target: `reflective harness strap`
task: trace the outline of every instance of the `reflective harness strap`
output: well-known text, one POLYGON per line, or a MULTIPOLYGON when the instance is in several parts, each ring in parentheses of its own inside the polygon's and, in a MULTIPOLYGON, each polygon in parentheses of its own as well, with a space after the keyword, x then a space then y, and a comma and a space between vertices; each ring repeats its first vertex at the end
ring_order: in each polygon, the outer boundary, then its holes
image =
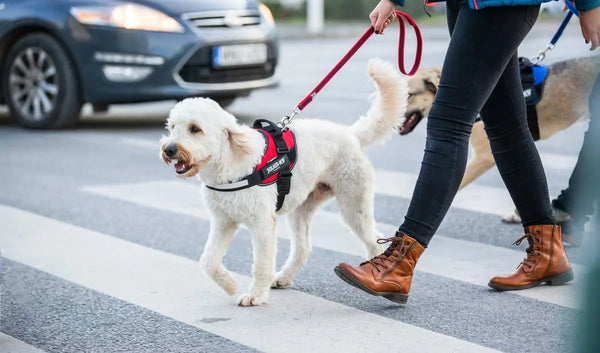
MULTIPOLYGON (((272 122, 264 119, 255 120, 253 127, 263 134, 267 145, 267 150, 264 152, 267 153, 269 143, 269 134, 275 146, 276 155, 269 160, 260 168, 257 167, 253 173, 236 182, 212 186, 206 185, 208 189, 225 192, 230 192, 242 190, 256 185, 263 186, 270 185, 277 182, 277 196, 276 211, 279 211, 283 205, 286 196, 289 192, 291 187, 291 170, 295 163, 297 155, 295 141, 290 149, 286 143, 281 129, 272 122)), ((267 157, 266 153, 264 158, 267 157)))

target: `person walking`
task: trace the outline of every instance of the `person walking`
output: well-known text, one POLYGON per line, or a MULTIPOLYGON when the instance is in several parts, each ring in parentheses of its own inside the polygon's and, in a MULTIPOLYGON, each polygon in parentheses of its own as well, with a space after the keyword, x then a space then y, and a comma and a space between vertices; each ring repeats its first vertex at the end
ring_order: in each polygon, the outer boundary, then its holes
POLYGON ((568 214, 569 218, 561 223, 565 241, 576 246, 580 246, 583 236, 585 224, 589 221, 589 217, 594 213, 594 204, 600 197, 598 190, 595 186, 600 178, 600 74, 598 74, 589 98, 590 119, 588 129, 584 136, 583 144, 579 153, 577 162, 568 181, 568 187, 562 191, 552 202, 552 206, 564 214, 568 214))
MULTIPOLYGON (((513 290, 529 288, 545 282, 549 284, 563 284, 575 278, 561 240, 561 229, 554 220, 543 166, 527 125, 525 101, 521 90, 517 49, 536 21, 541 3, 548 0, 447 0, 447 20, 451 38, 444 62, 439 87, 427 120, 427 136, 421 169, 405 219, 394 236, 378 242, 390 244, 385 252, 357 266, 341 263, 335 269, 335 273, 346 282, 368 293, 403 304, 407 302, 415 266, 447 212, 461 182, 467 161, 469 136, 476 117, 481 114, 494 156, 502 178, 522 218, 525 234, 515 242, 518 246, 524 239, 528 241, 527 255, 512 275, 492 277, 488 286, 498 290, 513 290)), ((600 45, 600 0, 579 0, 576 5, 581 12, 580 19, 583 36, 593 50, 600 45)), ((381 33, 394 19, 394 11, 404 0, 381 0, 369 16, 376 33, 381 33)))

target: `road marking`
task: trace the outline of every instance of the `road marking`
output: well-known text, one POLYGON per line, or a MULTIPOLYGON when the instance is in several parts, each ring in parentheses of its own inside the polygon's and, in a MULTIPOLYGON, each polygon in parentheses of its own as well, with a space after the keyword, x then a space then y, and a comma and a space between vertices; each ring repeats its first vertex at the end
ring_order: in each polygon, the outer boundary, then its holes
MULTIPOLYGON (((520 251, 484 244, 436 235, 418 264, 417 270, 481 286, 486 286, 490 278, 495 275, 510 273, 525 255, 523 246, 520 251)), ((208 220, 211 214, 202 201, 200 182, 175 180, 138 183, 116 184, 86 187, 82 190, 95 194, 136 204, 140 206, 153 208, 208 220)), ((365 255, 361 244, 350 232, 337 213, 318 211, 313 220, 311 229, 312 235, 311 242, 315 247, 361 256, 365 255)), ((523 291, 516 291, 512 293, 526 297, 571 308, 578 308, 577 297, 578 286, 576 281, 568 285, 548 287, 542 286, 523 291)), ((393 234, 398 227, 378 222, 377 229, 384 234, 393 234)), ((278 229, 278 237, 290 238, 287 227, 281 226, 278 229)), ((572 266, 578 278, 582 276, 584 267, 576 265, 572 266)))
POLYGON ((572 171, 577 161, 577 157, 559 154, 549 153, 540 153, 540 155, 544 168, 549 169, 567 170, 572 171))
MULTIPOLYGON (((341 351, 346 352, 396 351, 400 341, 405 351, 434 352, 485 352, 494 350, 455 338, 366 312, 293 290, 272 291, 269 305, 256 308, 240 308, 211 281, 202 278, 196 262, 188 259, 132 243, 107 235, 10 207, 0 205, 0 219, 12 220, 0 231, 0 239, 5 257, 80 285, 151 310, 201 329, 265 352, 341 351)), ((239 284, 245 289, 251 281, 249 277, 236 275, 239 284)))
POLYGON ((0 352, 7 353, 43 353, 43 351, 33 346, 19 340, 11 336, 4 333, 0 332, 0 352))
MULTIPOLYGON (((457 208, 474 212, 485 213, 501 216, 505 215, 514 209, 514 205, 506 189, 486 186, 476 184, 472 184, 458 192, 453 201, 451 207, 457 208)), ((374 187, 376 193, 379 194, 408 199, 412 197, 413 191, 418 177, 416 174, 376 169, 374 187)))
MULTIPOLYGON (((475 212, 491 214, 503 217, 514 210, 514 205, 507 190, 503 187, 492 187, 473 183, 458 192, 452 204, 452 207, 475 212)), ((379 169, 375 169, 375 192, 379 194, 407 199, 412 197, 413 190, 417 180, 418 174, 379 169)), ((542 159, 545 167, 555 166, 561 169, 566 169, 570 170, 575 166, 576 159, 568 156, 553 154, 541 154, 542 159)), ((158 142, 147 139, 133 138, 122 138, 121 142, 129 145, 151 149, 158 151, 158 142)))

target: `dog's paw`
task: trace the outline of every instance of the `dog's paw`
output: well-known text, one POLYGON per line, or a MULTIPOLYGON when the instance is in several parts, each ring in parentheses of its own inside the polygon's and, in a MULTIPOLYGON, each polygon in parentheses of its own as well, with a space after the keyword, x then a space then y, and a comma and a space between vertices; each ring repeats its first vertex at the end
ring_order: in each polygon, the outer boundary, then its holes
POLYGON ((254 295, 250 293, 248 293, 241 295, 237 300, 237 304, 240 306, 246 307, 253 306, 259 306, 267 303, 267 296, 254 295))
POLYGON ((508 223, 521 223, 522 221, 520 217, 514 212, 512 212, 503 217, 503 222, 508 223))
POLYGON ((275 280, 274 281, 271 286, 271 288, 277 289, 281 289, 289 287, 293 284, 293 279, 289 277, 280 274, 276 274, 275 280))

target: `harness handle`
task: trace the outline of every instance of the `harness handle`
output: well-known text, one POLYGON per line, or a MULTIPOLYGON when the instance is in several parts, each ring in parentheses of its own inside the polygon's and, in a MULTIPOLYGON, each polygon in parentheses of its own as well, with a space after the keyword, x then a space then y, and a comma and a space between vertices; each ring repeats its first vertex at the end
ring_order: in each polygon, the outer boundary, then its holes
MULTIPOLYGON (((403 74, 413 76, 419 68, 422 56, 422 36, 419 28, 415 21, 406 13, 399 11, 395 11, 394 14, 398 18, 400 33, 399 31, 398 52, 398 65, 399 69, 403 74), (404 21, 405 19, 414 29, 417 41, 417 45, 414 63, 410 71, 407 72, 404 64, 405 54, 405 38, 406 27, 404 21)), ((285 126, 290 123, 294 116, 304 109, 314 98, 320 91, 337 73, 350 59, 371 36, 375 30, 371 25, 367 30, 344 56, 307 96, 300 102, 294 110, 294 114, 281 123, 285 126)))

